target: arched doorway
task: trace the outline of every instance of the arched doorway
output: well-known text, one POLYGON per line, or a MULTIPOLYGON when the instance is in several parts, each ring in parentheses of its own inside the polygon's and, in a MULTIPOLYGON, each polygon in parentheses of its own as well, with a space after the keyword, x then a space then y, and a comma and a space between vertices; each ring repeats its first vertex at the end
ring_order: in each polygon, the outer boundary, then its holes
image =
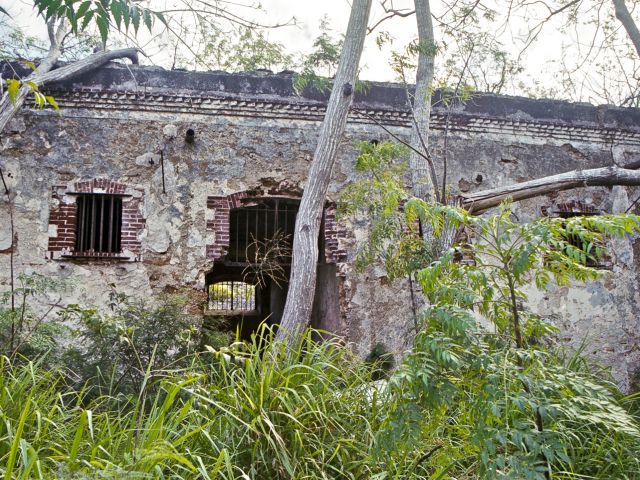
POLYGON ((261 323, 276 324, 280 321, 284 307, 289 282, 291 263, 291 249, 299 200, 281 197, 264 197, 260 198, 243 198, 228 210, 228 230, 221 229, 215 233, 225 240, 225 251, 214 262, 214 266, 205 278, 208 297, 207 314, 224 317, 229 328, 239 331, 241 339, 248 339, 261 323))

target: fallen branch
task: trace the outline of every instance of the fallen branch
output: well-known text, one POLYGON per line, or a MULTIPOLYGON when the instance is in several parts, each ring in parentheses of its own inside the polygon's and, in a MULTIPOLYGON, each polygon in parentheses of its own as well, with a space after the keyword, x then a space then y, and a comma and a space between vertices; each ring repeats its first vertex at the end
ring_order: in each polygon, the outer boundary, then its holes
MULTIPOLYGON (((47 56, 40 64, 34 73, 25 79, 39 86, 49 83, 66 80, 97 68, 114 59, 129 58, 134 64, 138 64, 138 50, 134 48, 128 48, 111 51, 102 51, 57 69, 51 70, 60 56, 60 47, 53 47, 54 43, 47 56)), ((23 104, 33 89, 28 85, 23 83, 13 103, 6 92, 0 102, 0 134, 7 124, 23 104)))
POLYGON ((640 171, 612 166, 585 170, 576 170, 502 187, 473 193, 462 196, 462 207, 475 214, 479 214, 498 205, 509 198, 513 201, 517 201, 549 194, 560 191, 589 186, 612 186, 616 185, 631 186, 640 186, 640 171))
POLYGON ((108 62, 116 59, 127 58, 131 60, 133 64, 138 64, 138 50, 135 48, 126 48, 110 51, 103 51, 96 53, 77 61, 38 76, 33 80, 37 85, 65 80, 85 73, 101 66, 108 62))

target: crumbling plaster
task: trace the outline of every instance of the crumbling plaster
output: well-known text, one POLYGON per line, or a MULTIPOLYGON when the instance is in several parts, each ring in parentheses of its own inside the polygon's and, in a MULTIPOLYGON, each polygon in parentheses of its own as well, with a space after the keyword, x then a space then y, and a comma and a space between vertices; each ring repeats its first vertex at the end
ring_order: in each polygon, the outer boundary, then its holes
MULTIPOLYGON (((107 305, 109 283, 132 295, 149 296, 184 286, 203 291, 205 274, 213 267, 204 252, 216 235, 205 227, 213 212, 207 209, 208 196, 225 196, 261 185, 282 183, 303 189, 322 119, 323 99, 310 95, 294 98, 289 90, 280 93, 281 78, 250 78, 250 87, 237 93, 226 77, 189 91, 189 85, 172 86, 172 75, 135 69, 136 83, 117 70, 52 89, 63 112, 25 110, 11 122, 0 143, 0 166, 6 176, 14 211, 14 271, 74 279, 77 286, 66 300, 72 303, 107 305), (142 192, 141 211, 147 223, 141 232, 142 260, 128 262, 51 260, 46 253, 50 232, 51 186, 99 178, 115 180, 142 192), (193 144, 183 141, 187 127, 196 130, 193 144)), ((510 105, 518 101, 496 97, 494 102, 483 101, 451 112, 447 156, 449 169, 448 180, 454 190, 473 191, 574 169, 640 161, 640 113, 591 108, 554 102, 525 103, 522 111, 510 105)), ((613 270, 588 286, 554 287, 547 292, 530 291, 532 309, 552 318, 562 330, 559 338, 574 346, 586 341, 586 350, 613 367, 615 378, 625 388, 632 372, 640 366, 639 248, 633 238, 615 242, 613 270)), ((413 319, 409 288, 404 280, 390 284, 383 271, 375 267, 358 274, 353 265, 359 231, 356 225, 343 225, 348 234, 340 243, 348 253, 347 261, 339 264, 342 320, 339 332, 364 356, 378 341, 397 353, 406 348, 413 319)), ((329 195, 335 201, 344 185, 357 179, 353 169, 358 141, 390 139, 388 134, 355 111, 340 147, 329 195)), ((609 212, 625 211, 640 190, 615 187, 611 189, 588 189, 522 202, 514 208, 521 221, 536 218, 545 204, 580 197, 609 212)), ((395 89, 386 97, 376 98, 377 84, 370 98, 360 98, 359 110, 378 117, 394 133, 407 139, 409 122, 395 89)), ((0 288, 7 289, 11 244, 8 200, 5 195, 0 202, 0 288)), ((430 141, 436 155, 442 156, 446 112, 435 109, 430 141)))

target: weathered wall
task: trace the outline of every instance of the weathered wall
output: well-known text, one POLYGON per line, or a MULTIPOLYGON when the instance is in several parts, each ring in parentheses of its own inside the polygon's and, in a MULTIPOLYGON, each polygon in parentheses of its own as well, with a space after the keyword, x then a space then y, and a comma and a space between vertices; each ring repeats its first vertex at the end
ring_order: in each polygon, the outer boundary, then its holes
MULTIPOLYGON (((287 75, 240 75, 170 72, 141 68, 126 69, 110 67, 76 82, 51 89, 62 108, 61 117, 50 111, 24 111, 1 137, 0 163, 10 191, 11 203, 4 195, 0 204, 0 286, 7 289, 10 257, 9 204, 13 204, 15 229, 14 256, 16 272, 36 271, 54 277, 75 279, 77 285, 68 302, 105 305, 110 282, 131 294, 145 296, 186 286, 200 291, 216 257, 212 253, 224 232, 216 231, 216 211, 210 200, 257 188, 295 193, 303 189, 324 110, 322 97, 308 92, 302 97, 294 96, 287 75), (64 194, 78 190, 76 183, 104 179, 125 185, 141 216, 134 229, 140 250, 124 260, 70 260, 51 250, 62 231, 51 212, 74 199, 64 194), (187 128, 195 129, 195 142, 186 144, 183 137, 187 128)), ((448 115, 444 110, 434 110, 431 141, 437 153, 442 153, 445 126, 448 122, 448 179, 453 188, 468 192, 574 169, 640 161, 640 115, 638 111, 513 98, 482 96, 448 115)), ((630 372, 640 365, 640 315, 638 283, 640 246, 630 239, 616 242, 613 269, 604 278, 585 287, 555 288, 545 293, 532 292, 531 306, 563 327, 562 339, 576 345, 586 338, 587 350, 612 365, 617 381, 627 387, 630 372)), ((352 262, 360 232, 352 226, 343 226, 341 236, 333 232, 333 253, 340 252, 337 268, 340 319, 332 312, 330 324, 364 355, 379 341, 396 352, 406 348, 411 317, 409 288, 402 281, 390 285, 382 270, 374 268, 356 274, 352 262)), ((371 116, 401 136, 409 134, 403 88, 374 84, 367 95, 359 96, 339 153, 328 200, 335 200, 342 187, 355 179, 353 168, 358 141, 390 138, 370 120, 371 116)), ((522 220, 538 217, 542 208, 569 198, 584 198, 608 213, 624 211, 640 192, 633 189, 615 188, 578 191, 524 202, 515 209, 522 220)))

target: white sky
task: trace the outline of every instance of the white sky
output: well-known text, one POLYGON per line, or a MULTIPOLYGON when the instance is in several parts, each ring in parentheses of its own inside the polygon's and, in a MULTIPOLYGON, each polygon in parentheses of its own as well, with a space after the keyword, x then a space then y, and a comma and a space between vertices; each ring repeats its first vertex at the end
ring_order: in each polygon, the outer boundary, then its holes
MULTIPOLYGON (((247 18, 269 24, 283 23, 295 16, 296 25, 267 31, 268 40, 280 42, 293 51, 309 51, 313 40, 320 32, 320 20, 326 15, 333 32, 337 35, 345 32, 351 4, 346 0, 261 0, 262 13, 247 9, 234 10, 247 18)), ((530 83, 538 82, 545 87, 557 87, 563 44, 581 46, 575 43, 575 36, 589 37, 588 26, 583 32, 575 31, 573 37, 559 32, 559 25, 557 21, 545 28, 536 43, 528 50, 523 62, 525 69, 524 80, 530 83)), ((361 78, 368 80, 393 81, 395 76, 389 66, 390 48, 381 52, 375 44, 375 35, 370 35, 367 40, 361 63, 361 78)), ((36 17, 30 0, 0 0, 0 4, 9 10, 15 20, 28 33, 44 36, 45 32, 42 20, 36 17)), ((415 16, 406 18, 397 18, 386 22, 379 29, 387 30, 395 38, 394 47, 399 50, 416 37, 415 16)), ((514 44, 512 39, 525 31, 534 19, 530 18, 513 18, 509 25, 511 30, 499 37, 505 48, 515 54, 519 51, 520 45, 514 44)), ((167 67, 167 53, 156 49, 153 56, 153 62, 167 67)), ((375 23, 383 14, 378 1, 374 1, 370 24, 375 23)), ((395 8, 412 9, 413 0, 394 0, 395 8)), ((603 100, 588 92, 578 95, 581 99, 597 103, 603 100)), ((432 8, 435 14, 442 12, 444 7, 441 0, 432 0, 432 8)), ((151 7, 156 9, 158 5, 168 5, 177 0, 151 0, 151 7)), ((139 44, 144 44, 149 35, 140 27, 139 44)), ((495 8, 504 10, 505 0, 485 0, 498 4, 495 8)), ((591 65, 585 64, 581 70, 590 73, 591 65)), ((516 86, 505 93, 521 93, 516 86)), ((577 48, 571 61, 575 61, 580 55, 577 48)), ((605 0, 605 8, 611 7, 609 0, 605 0)), ((580 49, 586 50, 583 44, 580 49)))

